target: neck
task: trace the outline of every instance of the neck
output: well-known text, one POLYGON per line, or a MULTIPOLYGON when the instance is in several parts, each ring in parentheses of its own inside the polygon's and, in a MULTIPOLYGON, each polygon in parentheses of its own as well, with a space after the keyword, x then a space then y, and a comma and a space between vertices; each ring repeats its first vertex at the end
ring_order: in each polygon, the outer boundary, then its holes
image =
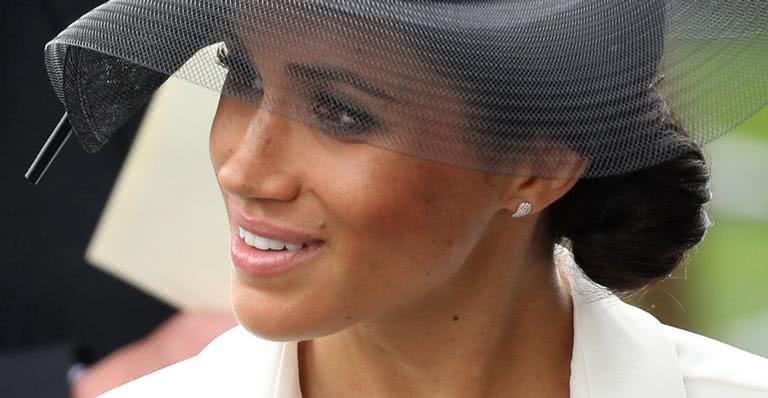
POLYGON ((304 397, 351 396, 397 397, 405 396, 475 397, 512 396, 563 397, 569 396, 570 365, 573 337, 572 303, 567 281, 563 279, 555 265, 551 247, 525 251, 536 238, 538 228, 527 228, 529 235, 513 237, 489 227, 489 235, 498 239, 482 241, 461 271, 439 289, 431 292, 407 308, 399 308, 381 317, 360 322, 338 333, 299 343, 300 378, 304 397))

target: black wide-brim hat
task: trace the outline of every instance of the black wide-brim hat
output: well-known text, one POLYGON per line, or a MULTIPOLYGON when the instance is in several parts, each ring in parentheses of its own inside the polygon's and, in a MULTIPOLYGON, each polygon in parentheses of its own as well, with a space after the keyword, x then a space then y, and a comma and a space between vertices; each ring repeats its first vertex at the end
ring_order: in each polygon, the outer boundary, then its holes
POLYGON ((719 1, 672 0, 448 1, 354 0, 263 0, 241 1, 150 0, 112 0, 86 14, 54 38, 45 48, 45 60, 54 90, 65 107, 71 127, 86 150, 95 151, 173 75, 290 118, 339 139, 366 143, 420 158, 498 173, 516 173, 520 162, 534 162, 527 172, 556 175, 558 149, 571 148, 591 162, 584 177, 611 175, 653 165, 676 155, 682 134, 699 145, 715 139, 756 113, 768 103, 768 4, 763 0, 719 1))

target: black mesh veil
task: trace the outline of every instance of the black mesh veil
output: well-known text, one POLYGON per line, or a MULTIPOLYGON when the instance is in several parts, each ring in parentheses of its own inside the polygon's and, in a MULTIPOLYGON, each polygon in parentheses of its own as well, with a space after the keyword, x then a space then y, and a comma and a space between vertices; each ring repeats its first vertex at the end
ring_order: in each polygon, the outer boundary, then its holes
POLYGON ((525 169, 541 175, 556 174, 558 148, 572 148, 591 162, 585 177, 619 174, 655 164, 676 155, 680 141, 670 137, 682 134, 701 145, 724 134, 768 104, 768 3, 764 0, 514 0, 494 1, 294 0, 205 1, 189 0, 112 0, 89 12, 54 38, 45 48, 46 65, 55 91, 68 112, 72 128, 87 151, 97 151, 132 113, 141 108, 171 74, 294 120, 335 138, 365 143, 420 158, 499 173, 515 173, 522 161, 535 165, 525 169))

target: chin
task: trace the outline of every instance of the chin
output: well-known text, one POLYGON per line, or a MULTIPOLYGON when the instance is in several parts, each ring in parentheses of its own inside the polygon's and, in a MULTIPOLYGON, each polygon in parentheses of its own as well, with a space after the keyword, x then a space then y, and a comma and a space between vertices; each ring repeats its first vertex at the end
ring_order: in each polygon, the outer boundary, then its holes
POLYGON ((324 311, 301 302, 291 303, 289 299, 276 292, 268 293, 241 286, 232 288, 232 305, 233 311, 240 324, 253 335, 270 341, 295 341, 308 340, 332 334, 341 330, 350 325, 350 320, 323 316, 324 313, 339 314, 343 311, 324 311))

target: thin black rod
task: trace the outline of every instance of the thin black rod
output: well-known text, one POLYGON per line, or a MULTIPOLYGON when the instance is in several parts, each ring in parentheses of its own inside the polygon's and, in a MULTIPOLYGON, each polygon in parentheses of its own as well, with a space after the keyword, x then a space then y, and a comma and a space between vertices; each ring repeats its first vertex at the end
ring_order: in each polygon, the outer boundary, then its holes
POLYGON ((72 129, 68 119, 68 115, 66 112, 40 151, 25 175, 25 178, 30 182, 35 185, 39 183, 43 176, 55 159, 72 134, 72 129))

